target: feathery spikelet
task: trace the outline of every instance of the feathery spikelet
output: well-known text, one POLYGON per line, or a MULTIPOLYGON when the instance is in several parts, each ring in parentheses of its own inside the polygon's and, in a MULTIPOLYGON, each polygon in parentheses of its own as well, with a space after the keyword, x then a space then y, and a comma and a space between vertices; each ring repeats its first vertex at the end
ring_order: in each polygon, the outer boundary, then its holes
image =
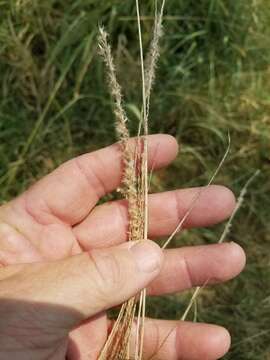
POLYGON ((129 142, 130 136, 129 131, 127 126, 128 120, 126 113, 123 106, 121 87, 117 80, 115 67, 111 48, 108 42, 108 35, 104 29, 100 26, 99 31, 99 51, 107 68, 108 85, 110 90, 111 95, 114 101, 115 127, 118 139, 120 141, 124 168, 124 172, 122 182, 122 187, 121 191, 124 196, 129 202, 129 240, 138 240, 138 229, 141 224, 141 218, 138 207, 138 195, 137 184, 138 180, 136 174, 137 163, 136 147, 134 152, 129 142))
MULTIPOLYGON (((128 119, 123 106, 121 87, 117 80, 115 67, 112 52, 108 40, 108 35, 103 28, 99 28, 99 47, 100 53, 107 68, 108 83, 111 95, 114 101, 115 126, 117 135, 120 142, 124 169, 121 192, 128 202, 129 220, 129 240, 138 241, 143 239, 144 231, 144 218, 143 214, 144 204, 144 193, 142 190, 142 182, 141 165, 144 160, 144 151, 141 140, 138 139, 133 149, 130 144, 130 137, 127 125, 128 119)), ((125 360, 129 357, 129 347, 131 327, 135 316, 136 306, 136 299, 132 298, 123 305, 110 335, 99 357, 100 360, 108 360, 112 359, 125 360)))
POLYGON ((163 0, 159 14, 157 14, 157 1, 155 1, 155 19, 153 32, 153 36, 148 53, 146 59, 146 67, 145 74, 146 84, 145 82, 146 90, 146 96, 147 108, 146 112, 147 118, 149 115, 150 101, 151 93, 155 80, 155 76, 156 72, 157 64, 160 54, 160 40, 163 34, 163 25, 162 23, 165 4, 165 0, 163 0))
POLYGON ((115 120, 115 126, 118 136, 119 140, 123 142, 127 142, 129 138, 129 132, 127 126, 128 119, 124 110, 122 102, 122 93, 121 88, 117 80, 115 67, 112 54, 111 48, 108 42, 108 35, 106 31, 101 27, 99 29, 99 37, 98 41, 99 45, 99 52, 102 57, 107 68, 108 83, 111 94, 114 101, 114 111, 116 119, 115 120))

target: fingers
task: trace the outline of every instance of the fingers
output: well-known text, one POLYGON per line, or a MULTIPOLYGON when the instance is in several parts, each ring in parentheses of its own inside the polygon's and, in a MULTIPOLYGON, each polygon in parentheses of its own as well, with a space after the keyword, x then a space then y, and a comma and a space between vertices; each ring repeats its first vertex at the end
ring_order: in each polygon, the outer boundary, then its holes
MULTIPOLYGON (((80 156, 62 165, 52 173, 33 186, 29 191, 25 193, 25 204, 29 213, 41 223, 46 224, 53 222, 57 219, 69 224, 73 225, 81 221, 90 211, 101 197, 115 189, 119 186, 123 172, 122 161, 122 155, 118 144, 113 145, 91 153, 80 156)), ((167 165, 174 159, 177 153, 178 147, 175 139, 168 135, 153 135, 149 137, 149 166, 159 168, 167 165)), ((135 139, 130 142, 135 146, 135 139)))
MULTIPOLYGON (((124 201, 116 201, 96 207, 86 219, 74 229, 75 234, 80 244, 85 250, 94 247, 100 247, 109 246, 123 242, 127 239, 128 221, 128 214, 127 203, 124 201)), ((165 236, 171 234, 190 207, 200 188, 192 188, 188 189, 167 192, 158 194, 149 195, 149 232, 148 236, 152 239, 159 236, 165 236)), ((230 215, 235 205, 235 200, 234 196, 230 190, 222 186, 211 186, 204 191, 202 191, 195 207, 185 223, 185 227, 208 226, 222 221, 230 215)))
MULTIPOLYGON (((242 249, 236 243, 227 243, 225 244, 210 245, 169 250, 165 251, 164 262, 160 273, 150 285, 148 288, 148 295, 157 295, 181 291, 196 285, 204 285, 207 280, 207 284, 225 281, 230 279, 237 275, 242 269, 245 263, 245 255, 242 249)), ((100 334, 105 334, 106 320, 102 317, 90 322, 86 323, 81 327, 72 332, 69 353, 70 359, 78 360, 81 359, 96 359, 105 341, 100 334), (92 329, 98 330, 98 338, 91 336, 91 341, 89 338, 92 329)), ((150 344, 146 344, 146 349, 153 348, 158 340, 150 342, 150 344)), ((164 323, 155 322, 162 328, 164 323)), ((160 359, 170 359, 166 357, 157 357, 160 359)), ((175 328, 178 323, 174 323, 175 328)), ((151 333, 155 336, 155 331, 151 333)), ((178 359, 176 355, 173 359, 178 359)), ((165 352, 167 351, 165 346, 165 352)))
POLYGON ((70 330, 81 321, 123 302, 136 294, 150 283, 158 274, 161 268, 163 260, 163 253, 157 245, 151 241, 133 242, 105 250, 95 250, 90 253, 84 253, 64 260, 47 263, 16 266, 7 267, 3 269, 2 276, 7 275, 7 280, 1 282, 0 293, 0 298, 23 302, 33 303, 33 315, 36 304, 42 304, 71 310, 71 315, 63 317, 60 310, 58 319, 55 313, 53 323, 60 327, 68 326, 70 330))
POLYGON ((99 354, 105 343, 107 339, 108 331, 108 320, 106 315, 102 313, 94 318, 88 320, 82 324, 77 328, 71 332, 69 336, 67 356, 67 360, 94 360, 98 359, 99 354))
MULTIPOLYGON (((224 328, 214 325, 175 321, 156 320, 152 319, 146 319, 145 324, 144 351, 144 359, 150 360, 159 359, 174 360, 178 359, 197 360, 213 360, 218 359, 224 355, 228 350, 230 346, 230 335, 224 328)), ((72 340, 69 346, 68 357, 73 360, 96 359, 106 340, 101 335, 106 333, 107 321, 104 317, 96 319, 87 323, 72 333, 72 340), (98 334, 97 338, 91 337, 96 334, 98 334), (89 339, 90 332, 92 335, 89 339)), ((132 330, 131 343, 131 354, 135 352, 135 343, 136 325, 135 323, 132 330)))
POLYGON ((12 264, 25 263, 30 263, 36 261, 41 261, 42 259, 38 251, 19 231, 12 227, 4 223, 0 223, 0 265, 4 266, 12 264))
MULTIPOLYGON (((150 360, 159 359, 174 360, 178 359, 185 360, 215 360, 219 359, 225 355, 229 349, 230 345, 230 335, 224 328, 213 325, 185 322, 169 321, 155 320, 147 319, 145 323, 144 354, 144 359, 150 360)), ((132 344, 133 352, 134 350, 134 338, 132 344)))
POLYGON ((208 245, 168 250, 166 251, 163 265, 160 273, 156 279, 152 282, 148 288, 148 294, 153 295, 167 294, 182 291, 197 286, 201 286, 207 284, 212 284, 226 281, 231 279, 238 275, 244 268, 246 259, 243 249, 237 243, 229 243, 208 245))
MULTIPOLYGON (((238 274, 244 266, 245 262, 245 255, 242 249, 236 243, 228 243, 224 244, 211 245, 169 250, 165 252, 164 262, 160 273, 150 285, 148 288, 148 295, 157 295, 181 291, 196 285, 202 285, 206 282, 213 283, 229 280, 238 274)), ((71 342, 69 348, 70 359, 78 360, 81 359, 96 359, 104 343, 104 339, 100 334, 105 334, 106 320, 104 317, 102 319, 98 318, 93 322, 86 323, 71 334, 71 342), (93 337, 89 338, 92 329, 98 330, 98 338, 93 337)), ((153 348, 158 340, 156 338, 156 342, 150 342, 150 344, 146 344, 146 349, 153 348)), ((156 322, 161 328, 163 327, 163 322, 156 322)), ((159 357, 159 359, 170 359, 166 357, 159 357)), ((170 323, 176 327, 178 323, 170 323)), ((156 332, 152 331, 154 337, 156 332)), ((178 359, 176 355, 173 359, 178 359)), ((165 353, 167 351, 165 346, 165 353)))

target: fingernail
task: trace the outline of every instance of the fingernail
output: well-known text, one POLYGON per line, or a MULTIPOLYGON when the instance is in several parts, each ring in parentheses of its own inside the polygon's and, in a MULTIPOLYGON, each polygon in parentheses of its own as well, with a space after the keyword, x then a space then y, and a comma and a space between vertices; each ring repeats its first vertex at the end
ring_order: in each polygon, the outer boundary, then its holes
POLYGON ((157 244, 156 244, 151 241, 142 241, 137 243, 133 246, 130 249, 138 268, 141 272, 146 272, 148 273, 153 272, 159 269, 160 269, 162 262, 163 255, 162 251, 157 244))

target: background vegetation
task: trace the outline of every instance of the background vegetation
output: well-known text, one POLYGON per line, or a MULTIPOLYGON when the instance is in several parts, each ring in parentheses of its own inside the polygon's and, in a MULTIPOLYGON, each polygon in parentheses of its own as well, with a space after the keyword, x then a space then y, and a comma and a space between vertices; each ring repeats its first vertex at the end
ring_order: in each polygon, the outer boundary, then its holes
MULTIPOLYGON (((224 324, 233 334, 233 347, 226 359, 249 360, 270 360, 270 196, 270 65, 270 8, 267 0, 170 0, 167 5, 162 52, 151 112, 151 132, 165 132, 176 136, 182 146, 181 156, 170 168, 159 172, 153 179, 153 191, 205 184, 224 153, 228 129, 232 138, 232 147, 229 158, 215 182, 231 187, 237 195, 246 180, 258 168, 262 173, 253 184, 232 229, 231 239, 240 243, 248 253, 248 265, 244 273, 236 280, 228 284, 205 290, 198 302, 197 320, 224 324)), ((111 105, 105 84, 103 66, 97 55, 96 46, 97 23, 103 23, 111 34, 120 77, 125 89, 129 115, 136 125, 140 96, 138 80, 139 66, 134 1, 110 0, 0 0, 0 197, 4 202, 22 191, 29 185, 67 159, 79 154, 114 142, 111 105)), ((179 319, 191 294, 183 294, 164 298, 152 299, 150 309, 151 315, 179 319)), ((215 228, 189 231, 173 244, 194 244, 215 242, 223 228, 219 225, 215 228)), ((147 0, 143 2, 144 26, 144 43, 148 44, 152 23, 153 1, 147 0)))

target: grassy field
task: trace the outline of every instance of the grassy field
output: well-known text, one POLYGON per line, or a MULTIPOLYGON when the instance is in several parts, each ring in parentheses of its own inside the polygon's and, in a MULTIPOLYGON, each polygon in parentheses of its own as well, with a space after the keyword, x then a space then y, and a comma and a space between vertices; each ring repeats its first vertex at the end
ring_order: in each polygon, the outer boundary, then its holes
MULTIPOLYGON (((151 133, 162 132, 174 135, 181 143, 182 153, 171 167, 156 174, 153 179, 152 191, 205 184, 221 158, 227 145, 227 131, 231 133, 232 143, 230 155, 215 182, 229 186, 238 195, 246 180, 259 168, 262 172, 249 190, 245 203, 234 222, 230 239, 239 243, 247 250, 248 262, 246 270, 239 278, 228 284, 205 290, 198 302, 197 317, 199 321, 208 321, 228 326, 233 336, 233 346, 226 360, 270 360, 270 142, 270 8, 267 0, 170 0, 167 5, 161 58, 151 111, 151 133)), ((6 201, 22 191, 29 185, 64 161, 79 154, 114 142, 111 102, 105 85, 103 64, 97 55, 96 42, 97 25, 103 23, 111 34, 120 78, 125 90, 128 113, 132 121, 134 134, 140 104, 138 51, 134 1, 90 0, 0 0, 0 201, 6 201)), ((150 312, 153 316, 180 318, 191 294, 185 294, 151 300, 150 312)), ((213 228, 192 230, 185 234, 172 245, 211 243, 217 241, 222 225, 213 228)), ((150 39, 154 1, 144 0, 143 4, 144 24, 144 43, 146 47, 150 39)))

